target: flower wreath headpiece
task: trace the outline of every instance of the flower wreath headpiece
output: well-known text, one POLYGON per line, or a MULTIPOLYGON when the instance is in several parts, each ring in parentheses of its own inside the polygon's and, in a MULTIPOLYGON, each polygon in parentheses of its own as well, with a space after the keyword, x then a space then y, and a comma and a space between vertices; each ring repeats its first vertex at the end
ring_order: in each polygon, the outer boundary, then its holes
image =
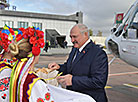
POLYGON ((29 39, 29 43, 33 45, 32 49, 32 53, 34 56, 38 56, 40 53, 40 48, 43 48, 45 44, 44 41, 44 32, 39 30, 39 28, 33 27, 29 27, 25 29, 23 28, 19 28, 18 30, 18 34, 16 36, 16 42, 17 42, 23 39, 29 39))
POLYGON ((5 25, 4 27, 0 32, 0 45, 3 47, 4 51, 7 51, 7 49, 10 43, 12 43, 14 41, 18 43, 20 40, 25 39, 29 39, 29 43, 33 45, 32 49, 32 53, 34 56, 38 56, 40 53, 40 48, 43 48, 45 44, 44 41, 44 32, 39 30, 39 28, 31 27, 25 28, 27 29, 21 28, 19 28, 18 31, 14 31, 13 29, 8 26, 5 25))
POLYGON ((6 25, 5 25, 1 31, 0 32, 0 43, 1 47, 5 50, 3 51, 7 51, 7 49, 10 43, 11 43, 15 40, 16 36, 13 29, 6 25))

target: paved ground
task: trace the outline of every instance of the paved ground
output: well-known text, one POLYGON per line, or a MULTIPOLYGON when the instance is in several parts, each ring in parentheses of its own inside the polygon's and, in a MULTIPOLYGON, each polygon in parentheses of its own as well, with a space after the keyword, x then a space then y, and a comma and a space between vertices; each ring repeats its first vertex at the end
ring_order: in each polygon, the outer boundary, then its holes
MULTIPOLYGON (((110 87, 106 89, 108 98, 109 98, 109 102, 138 102, 138 68, 132 66, 127 64, 121 60, 119 59, 115 59, 113 63, 110 65, 109 66, 109 77, 108 81, 107 86, 111 86, 110 87)), ((112 55, 108 55, 109 61, 113 57, 112 55)))
MULTIPOLYGON (((110 66, 109 64, 109 76, 106 90, 109 101, 110 102, 138 102, 138 68, 134 67, 130 65, 129 65, 121 60, 117 58, 117 60, 116 58, 110 66)), ((41 54, 39 64, 36 65, 36 67, 47 67, 47 64, 51 62, 63 63, 67 58, 70 50, 70 48, 66 49, 50 49, 48 53, 44 52, 41 54)), ((108 57, 109 61, 114 57, 110 54, 108 54, 108 57)))
POLYGON ((54 55, 65 55, 70 53, 68 52, 70 52, 72 47, 68 47, 68 48, 63 49, 65 48, 50 48, 49 47, 48 52, 43 51, 42 50, 41 55, 45 55, 49 56, 54 55))

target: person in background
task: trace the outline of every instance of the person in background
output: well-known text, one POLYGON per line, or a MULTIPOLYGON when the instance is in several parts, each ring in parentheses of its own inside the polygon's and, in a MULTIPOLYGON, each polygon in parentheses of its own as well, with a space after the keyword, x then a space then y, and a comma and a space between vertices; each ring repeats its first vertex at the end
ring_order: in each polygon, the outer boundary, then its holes
POLYGON ((67 41, 65 39, 64 44, 64 48, 67 48, 67 41))
POLYGON ((45 47, 44 49, 47 53, 48 51, 49 45, 49 41, 48 40, 45 42, 45 47))
POLYGON ((59 72, 63 72, 63 75, 57 78, 60 84, 64 86, 66 86, 67 89, 82 93, 89 95, 97 101, 95 102, 107 102, 107 100, 106 93, 104 88, 107 82, 108 76, 108 59, 106 54, 102 49, 95 45, 91 39, 89 38, 88 29, 84 24, 77 24, 71 29, 70 33, 70 37, 73 44, 73 46, 72 51, 71 51, 67 60, 64 64, 58 64, 54 62, 49 64, 47 68, 51 68, 53 70, 58 70, 59 72))
POLYGON ((48 45, 50 49, 51 47, 51 43, 48 39, 48 45))
POLYGON ((55 43, 55 48, 58 48, 58 42, 56 38, 55 43))

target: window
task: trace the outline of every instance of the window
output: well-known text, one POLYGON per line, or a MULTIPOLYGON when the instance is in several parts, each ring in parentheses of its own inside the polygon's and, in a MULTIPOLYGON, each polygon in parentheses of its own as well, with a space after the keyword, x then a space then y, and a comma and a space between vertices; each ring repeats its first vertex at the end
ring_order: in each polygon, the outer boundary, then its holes
POLYGON ((138 22, 138 13, 137 11, 134 17, 133 22, 138 22))
POLYGON ((2 22, 2 26, 5 26, 6 25, 10 27, 11 28, 15 27, 14 26, 14 22, 13 21, 3 20, 2 22))
POLYGON ((24 27, 22 28, 28 28, 28 22, 20 22, 19 20, 18 24, 18 28, 24 27))
POLYGON ((124 38, 131 39, 138 39, 138 12, 137 11, 131 16, 134 18, 130 19, 128 17, 128 21, 131 21, 130 25, 129 26, 129 27, 124 34, 123 33, 124 38))
POLYGON ((32 26, 33 26, 37 28, 41 28, 39 29, 42 30, 42 23, 34 22, 33 21, 32 26))

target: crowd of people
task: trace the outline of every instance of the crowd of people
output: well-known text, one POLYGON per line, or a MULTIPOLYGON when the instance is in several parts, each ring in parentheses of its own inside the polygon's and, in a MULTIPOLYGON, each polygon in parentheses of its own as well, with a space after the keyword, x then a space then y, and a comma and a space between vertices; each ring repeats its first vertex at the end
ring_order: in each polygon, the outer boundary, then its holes
POLYGON ((36 63, 38 63, 41 50, 45 46, 44 35, 43 31, 40 31, 39 28, 31 27, 25 28, 19 28, 18 31, 14 31, 11 27, 5 26, 0 32, 0 52, 1 50, 0 59, 0 102, 107 102, 107 99, 104 87, 105 87, 107 81, 108 71, 108 62, 106 53, 100 48, 95 45, 89 37, 88 32, 88 28, 83 24, 77 24, 71 29, 70 34, 71 40, 73 44, 73 47, 68 59, 64 64, 58 64, 54 62, 49 64, 48 67, 51 71, 57 70, 63 73, 61 76, 57 76, 56 78, 58 82, 62 86, 67 89, 63 89, 52 85, 47 84, 45 80, 39 77, 35 71, 34 67, 36 63))

